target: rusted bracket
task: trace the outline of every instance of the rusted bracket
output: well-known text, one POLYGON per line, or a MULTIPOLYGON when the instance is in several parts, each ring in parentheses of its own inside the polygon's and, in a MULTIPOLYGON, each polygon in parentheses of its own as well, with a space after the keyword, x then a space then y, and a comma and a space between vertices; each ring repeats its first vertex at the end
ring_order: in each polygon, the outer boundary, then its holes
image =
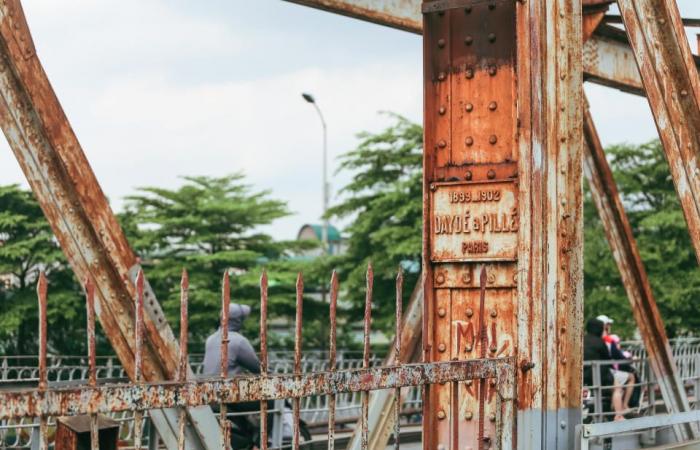
POLYGON ((638 65, 645 90, 652 110, 674 182, 683 210, 697 258, 700 262, 700 132, 700 80, 676 3, 672 0, 617 0, 628 37, 638 65))
MULTIPOLYGON (((646 348, 651 366, 657 379, 668 410, 672 412, 685 412, 690 410, 685 388, 679 375, 660 314, 643 264, 611 170, 607 161, 590 113, 584 104, 584 170, 609 244, 620 273, 631 307, 632 311, 646 348)), ((698 437, 690 423, 675 427, 679 440, 698 437)))
MULTIPOLYGON (((137 260, 115 218, 36 54, 20 1, 8 0, 0 3, 0 125, 62 248, 77 277, 82 280, 91 279, 95 285, 96 301, 95 309, 103 328, 123 366, 131 377, 134 372, 134 285, 129 273, 137 267, 137 260)), ((171 379, 175 375, 178 350, 175 338, 164 318, 152 291, 146 299, 149 312, 146 322, 146 346, 144 350, 144 378, 151 381, 171 379)), ((190 411, 195 426, 188 434, 191 448, 217 448, 219 427, 209 407, 190 411)), ((151 416, 165 442, 172 445, 175 441, 167 438, 177 428, 175 415, 167 411, 154 411, 151 416)))

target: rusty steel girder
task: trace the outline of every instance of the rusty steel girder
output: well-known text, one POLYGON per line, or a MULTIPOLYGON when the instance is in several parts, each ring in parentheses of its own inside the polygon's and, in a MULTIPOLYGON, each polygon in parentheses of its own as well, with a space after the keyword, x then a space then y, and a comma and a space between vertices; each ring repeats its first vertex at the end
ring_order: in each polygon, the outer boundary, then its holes
POLYGON ((689 232, 697 257, 700 262, 700 132, 700 80, 676 3, 672 0, 617 0, 627 34, 637 62, 647 97, 648 98, 688 227, 689 232))
MULTIPOLYGON (((584 135, 586 143, 584 147, 584 170, 590 186, 592 197, 596 206, 627 294, 636 323, 642 336, 652 369, 659 384, 664 401, 669 410, 675 412, 684 412, 690 410, 685 388, 679 376, 660 313, 655 299, 612 173, 607 161, 588 107, 584 103, 584 135)), ((678 440, 682 441, 698 437, 694 428, 690 423, 675 427, 678 440)))
MULTIPOLYGON (((134 351, 134 292, 133 278, 139 264, 114 216, 38 58, 20 2, 16 0, 8 0, 0 4, 0 125, 70 264, 78 278, 94 282, 96 297, 95 309, 104 330, 127 373, 134 375, 134 351)), ((177 365, 177 344, 155 297, 150 291, 147 300, 146 340, 148 344, 144 350, 144 377, 148 380, 165 380, 175 376, 177 365)), ((200 448, 216 448, 218 426, 208 407, 190 411, 198 428, 212 428, 205 432, 190 433, 190 442, 200 448)), ((168 443, 168 429, 174 429, 176 418, 172 411, 153 411, 151 418, 168 443)))
MULTIPOLYGON (((579 423, 582 376, 581 354, 582 292, 582 187, 581 148, 582 138, 581 3, 552 1, 522 2, 505 0, 485 2, 463 1, 430 1, 424 3, 424 106, 425 110, 423 267, 425 307, 423 337, 425 361, 441 361, 514 355, 522 368, 517 384, 518 412, 511 425, 519 449, 574 448, 574 426, 579 423)), ((429 386, 424 402, 424 448, 482 448, 493 435, 493 418, 497 416, 490 387, 482 383, 429 386)))

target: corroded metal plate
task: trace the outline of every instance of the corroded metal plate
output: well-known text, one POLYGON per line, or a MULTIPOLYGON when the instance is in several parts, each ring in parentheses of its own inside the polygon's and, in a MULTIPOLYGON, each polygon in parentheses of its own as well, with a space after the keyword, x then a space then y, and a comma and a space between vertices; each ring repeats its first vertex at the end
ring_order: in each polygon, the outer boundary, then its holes
POLYGON ((470 182, 436 183, 431 186, 432 203, 431 228, 431 259, 435 262, 474 261, 515 261, 517 256, 517 240, 519 223, 517 199, 518 195, 518 186, 514 179, 488 182, 470 182))

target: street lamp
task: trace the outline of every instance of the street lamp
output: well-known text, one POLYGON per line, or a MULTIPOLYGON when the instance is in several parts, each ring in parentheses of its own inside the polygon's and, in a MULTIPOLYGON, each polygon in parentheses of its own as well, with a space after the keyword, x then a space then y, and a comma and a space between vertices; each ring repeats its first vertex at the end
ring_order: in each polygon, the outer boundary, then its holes
POLYGON ((313 95, 306 93, 302 93, 303 99, 314 106, 321 120, 323 131, 323 213, 322 242, 325 252, 330 253, 328 230, 329 226, 327 215, 329 196, 329 187, 327 177, 327 126, 323 115, 313 95))

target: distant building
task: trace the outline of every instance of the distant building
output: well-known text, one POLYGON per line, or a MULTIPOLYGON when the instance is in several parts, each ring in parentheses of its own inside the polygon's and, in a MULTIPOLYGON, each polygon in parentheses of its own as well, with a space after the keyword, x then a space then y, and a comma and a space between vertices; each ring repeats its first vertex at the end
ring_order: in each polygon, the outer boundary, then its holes
MULTIPOLYGON (((345 249, 345 244, 340 232, 336 227, 329 225, 328 228, 328 233, 329 253, 332 255, 342 254, 345 249)), ((297 240, 305 240, 322 241, 323 231, 323 225, 313 224, 305 224, 300 229, 298 233, 297 240)), ((320 247, 308 252, 306 256, 319 256, 323 250, 320 247)))

